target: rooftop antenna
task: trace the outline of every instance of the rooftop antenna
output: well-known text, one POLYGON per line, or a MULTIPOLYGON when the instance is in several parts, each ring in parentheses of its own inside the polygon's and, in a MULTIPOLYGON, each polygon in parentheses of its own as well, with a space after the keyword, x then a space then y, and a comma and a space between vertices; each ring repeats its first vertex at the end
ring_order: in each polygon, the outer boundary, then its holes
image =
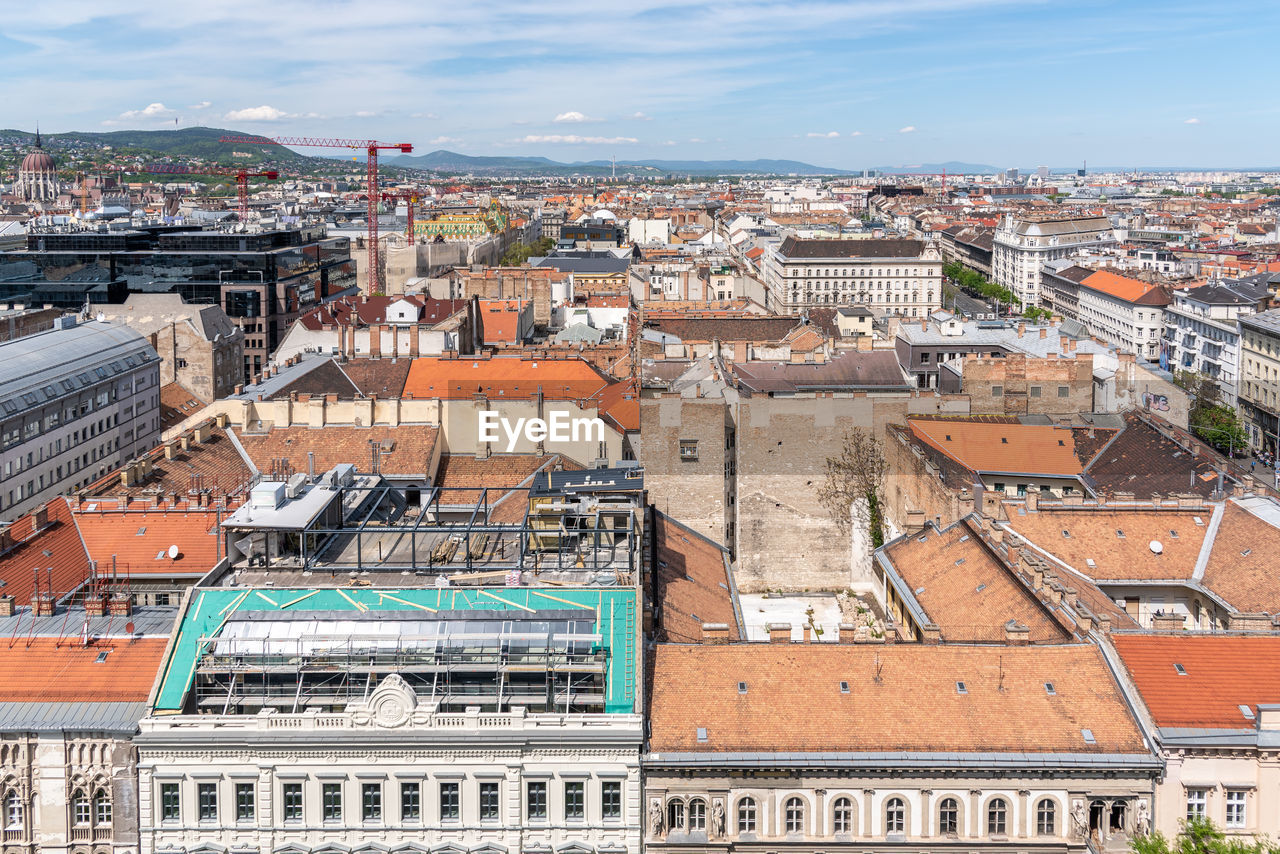
POLYGON ((1003 692, 1004 690, 1004 679, 1003 658, 1002 654, 998 660, 999 672, 998 691, 1003 692))
POLYGON ((877 684, 882 682, 882 675, 883 663, 878 652, 876 653, 875 660, 875 673, 874 680, 877 684))

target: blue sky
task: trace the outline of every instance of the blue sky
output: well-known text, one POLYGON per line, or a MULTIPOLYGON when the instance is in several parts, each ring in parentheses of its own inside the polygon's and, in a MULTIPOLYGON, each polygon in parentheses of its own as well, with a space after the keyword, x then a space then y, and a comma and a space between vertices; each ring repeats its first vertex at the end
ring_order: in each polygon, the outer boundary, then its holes
POLYGON ((420 153, 441 147, 470 154, 543 155, 556 160, 786 158, 847 169, 957 160, 1002 166, 1151 165, 1255 166, 1279 163, 1280 105, 1275 98, 1274 42, 1280 30, 1280 4, 1269 2, 1038 2, 998 0, 879 0, 677 3, 666 0, 441 3, 434 0, 172 0, 162 3, 119 0, 48 0, 7 4, 0 28, 0 72, 7 85, 2 125, 58 131, 210 125, 272 135, 334 135, 412 142, 420 153))

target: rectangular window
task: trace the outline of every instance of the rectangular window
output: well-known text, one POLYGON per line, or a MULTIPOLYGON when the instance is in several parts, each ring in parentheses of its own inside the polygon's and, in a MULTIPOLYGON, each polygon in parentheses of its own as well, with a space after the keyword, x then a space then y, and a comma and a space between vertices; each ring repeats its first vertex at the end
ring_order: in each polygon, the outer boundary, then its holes
POLYGON ((1225 826, 1229 828, 1244 828, 1246 824, 1246 792, 1239 790, 1229 790, 1225 792, 1226 808, 1225 826))
POLYGON ((601 804, 603 817, 617 819, 622 817, 622 781, 604 781, 601 785, 601 804))
POLYGON ((585 783, 577 781, 565 782, 564 792, 565 808, 565 819, 575 819, 579 820, 585 818, 585 783))
POLYGON ((237 822, 251 822, 255 817, 255 783, 236 783, 235 788, 236 816, 237 822))
POLYGON ((1187 806, 1186 819, 1191 820, 1197 818, 1205 818, 1207 807, 1207 790, 1203 789, 1187 789, 1187 806))
POLYGON ((527 819, 546 819, 548 815, 547 800, 547 782, 531 781, 526 784, 526 803, 527 819))
POLYGON ((340 822, 343 816, 342 805, 342 783, 324 783, 322 787, 322 819, 327 822, 340 822))
POLYGON ((400 791, 401 821, 421 821, 421 784, 415 781, 401 783, 400 791))
POLYGON ((1058 386, 1058 398, 1067 398, 1069 395, 1069 386, 1058 386))
POLYGON ((681 461, 698 461, 697 440, 687 439, 681 439, 679 442, 679 452, 681 461))
POLYGON ((364 783, 362 787, 362 820, 366 822, 382 821, 382 785, 378 783, 364 783))
POLYGON ((160 817, 163 822, 176 822, 181 820, 181 809, 180 784, 175 782, 160 784, 160 817))
POLYGON ((495 782, 485 782, 479 784, 480 806, 480 820, 485 821, 496 821, 499 817, 499 784, 495 782))
POLYGON ((1029 396, 1032 398, 1040 398, 1042 390, 1040 386, 1031 386, 1029 390, 1029 396))
POLYGON ((285 783, 282 787, 282 817, 285 822, 301 822, 303 818, 303 785, 299 783, 285 783))
POLYGON ((922 352, 920 355, 920 364, 929 364, 930 360, 930 354, 927 352, 922 352))
POLYGON ((198 818, 202 822, 216 822, 218 817, 217 800, 217 783, 197 783, 198 818))
POLYGON ((457 821, 460 817, 460 784, 455 782, 440 783, 440 816, 442 820, 450 820, 457 821))
POLYGON ((996 397, 1001 397, 1003 394, 1003 387, 999 385, 993 385, 991 388, 991 396, 996 397))

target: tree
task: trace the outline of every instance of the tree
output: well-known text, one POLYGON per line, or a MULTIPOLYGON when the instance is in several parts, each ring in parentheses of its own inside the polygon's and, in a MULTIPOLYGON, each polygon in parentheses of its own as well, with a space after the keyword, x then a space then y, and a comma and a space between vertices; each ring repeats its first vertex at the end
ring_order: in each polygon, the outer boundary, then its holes
POLYGON ((844 434, 842 448, 839 454, 826 460, 826 480, 818 491, 818 502, 828 511, 841 534, 849 533, 854 520, 869 530, 871 540, 875 549, 883 545, 885 539, 883 518, 884 488, 887 466, 880 443, 869 429, 855 428, 844 434))
POLYGON ((1251 843, 1238 838, 1226 839, 1225 834, 1205 818, 1195 818, 1183 823, 1182 830, 1171 844, 1160 831, 1136 837, 1129 843, 1134 854, 1280 854, 1280 849, 1268 839, 1254 839, 1251 843))
POLYGON ((502 258, 500 264, 502 266, 521 266, 531 257, 538 255, 544 255, 554 247, 554 241, 550 238, 543 238, 533 244, 519 243, 509 248, 502 258))
POLYGON ((1215 448, 1232 455, 1237 451, 1248 447, 1249 437, 1235 410, 1221 402, 1218 386, 1211 378, 1189 371, 1178 371, 1175 375, 1175 383, 1186 390, 1193 397, 1188 420, 1191 433, 1215 448))

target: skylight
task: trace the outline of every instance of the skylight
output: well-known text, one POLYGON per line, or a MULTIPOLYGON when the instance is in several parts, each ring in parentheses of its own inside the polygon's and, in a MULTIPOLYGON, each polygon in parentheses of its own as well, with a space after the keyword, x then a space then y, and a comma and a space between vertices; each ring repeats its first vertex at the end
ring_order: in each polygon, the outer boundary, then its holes
POLYGON ((1049 696, 1056 696, 1056 690, 1054 684, 1051 682, 1045 682, 1044 685, 1046 692, 1049 696))
POLYGON ((1086 728, 1081 730, 1082 737, 1087 744, 1096 744, 1096 739, 1091 729, 1086 728))
POLYGON ((1187 672, 1184 667, 1181 663, 1174 663, 1174 668, 1178 675, 1182 676, 1186 676, 1187 672))
POLYGON ((956 689, 958 694, 967 694, 968 692, 966 684, 962 681, 956 681, 956 689))

